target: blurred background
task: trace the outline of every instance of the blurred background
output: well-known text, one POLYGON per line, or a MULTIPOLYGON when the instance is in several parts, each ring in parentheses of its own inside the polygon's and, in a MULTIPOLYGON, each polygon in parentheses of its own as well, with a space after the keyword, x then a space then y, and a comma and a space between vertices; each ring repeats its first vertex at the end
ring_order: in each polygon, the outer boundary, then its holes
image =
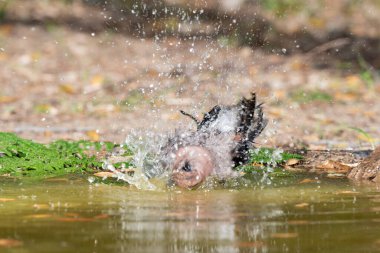
POLYGON ((0 0, 0 131, 13 131, 24 137, 43 142, 49 142, 59 138, 101 140, 123 142, 131 129, 150 129, 157 132, 173 130, 193 123, 178 113, 179 108, 200 117, 216 104, 234 104, 242 96, 250 96, 250 92, 256 92, 270 122, 264 134, 257 140, 260 145, 268 146, 325 149, 370 148, 380 143, 380 19, 380 0, 342 0, 338 1, 316 0, 194 0, 154 0, 150 1, 128 0, 0 0))

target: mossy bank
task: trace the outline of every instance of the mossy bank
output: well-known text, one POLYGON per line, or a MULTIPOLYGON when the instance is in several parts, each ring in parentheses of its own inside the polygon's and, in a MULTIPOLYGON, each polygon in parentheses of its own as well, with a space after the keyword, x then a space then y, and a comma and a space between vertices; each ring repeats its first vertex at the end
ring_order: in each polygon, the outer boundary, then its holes
MULTIPOLYGON (((8 133, 0 132, 0 176, 25 177, 42 178, 60 176, 68 174, 92 174, 102 169, 106 154, 111 152, 115 147, 121 147, 127 151, 126 154, 129 156, 133 155, 127 147, 117 144, 109 142, 95 142, 83 140, 79 141, 75 141, 59 140, 45 145, 21 138, 12 133, 8 133)), ((248 164, 243 166, 236 168, 246 174, 262 174, 266 172, 274 176, 280 176, 289 175, 281 169, 281 164, 292 158, 303 158, 299 156, 287 153, 274 149, 264 148, 251 150, 251 158, 248 164)), ((115 164, 115 167, 123 166, 132 167, 133 163, 127 162, 115 164)))

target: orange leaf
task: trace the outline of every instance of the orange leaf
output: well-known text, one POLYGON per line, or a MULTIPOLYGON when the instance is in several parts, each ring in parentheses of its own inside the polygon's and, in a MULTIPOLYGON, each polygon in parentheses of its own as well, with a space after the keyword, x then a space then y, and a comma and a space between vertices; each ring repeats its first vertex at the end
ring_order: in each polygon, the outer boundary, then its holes
POLYGON ((308 178, 301 180, 299 183, 299 184, 312 183, 318 182, 318 180, 308 178))
POLYGON ((104 81, 104 77, 100 75, 95 75, 91 80, 91 85, 95 87, 101 87, 103 85, 104 81))
POLYGON ((294 238, 298 237, 298 233, 273 233, 272 235, 271 233, 271 238, 278 238, 283 239, 294 238))
POLYGON ((62 222, 91 222, 95 220, 92 218, 76 217, 60 217, 62 218, 58 218, 55 220, 62 222))
POLYGON ((75 94, 76 92, 76 91, 72 84, 64 84, 60 85, 60 90, 68 94, 75 94))
POLYGON ((300 160, 295 158, 292 158, 286 161, 286 163, 287 166, 292 166, 297 164, 301 161, 300 160))
POLYGON ((23 243, 20 241, 13 239, 0 239, 0 247, 12 247, 21 246, 23 243))
POLYGON ((309 204, 307 203, 298 203, 300 204, 296 204, 295 207, 298 208, 304 208, 309 206, 309 204))
POLYGON ((25 216, 26 218, 41 219, 47 218, 51 218, 53 216, 50 214, 32 214, 34 215, 29 215, 25 216))
POLYGON ((0 198, 0 202, 6 202, 15 201, 15 199, 11 198, 0 198))
POLYGON ((11 96, 0 96, 0 104, 3 103, 11 103, 16 101, 20 98, 17 97, 11 96))
POLYGON ((264 242, 260 241, 255 241, 253 242, 238 242, 237 245, 239 248, 260 248, 264 246, 265 245, 264 242))
POLYGON ((100 137, 98 133, 98 131, 94 130, 89 130, 91 131, 87 131, 86 134, 92 141, 99 141, 100 137))
POLYGON ((94 215, 94 219, 104 219, 109 218, 109 215, 105 214, 100 214, 95 216, 94 215))

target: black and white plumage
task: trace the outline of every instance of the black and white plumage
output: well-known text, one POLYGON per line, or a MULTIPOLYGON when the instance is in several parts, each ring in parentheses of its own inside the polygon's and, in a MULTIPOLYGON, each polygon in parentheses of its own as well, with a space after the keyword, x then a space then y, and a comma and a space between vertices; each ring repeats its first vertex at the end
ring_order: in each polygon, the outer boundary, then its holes
POLYGON ((197 120, 194 116, 182 111, 180 112, 195 121, 198 128, 194 131, 178 133, 171 137, 161 150, 162 158, 161 162, 165 170, 169 170, 171 179, 176 185, 186 188, 191 188, 200 184, 209 176, 215 176, 219 178, 224 178, 236 175, 232 168, 247 162, 249 158, 249 149, 253 148, 254 140, 265 128, 267 121, 264 117, 262 108, 262 104, 256 104, 256 96, 255 92, 250 99, 243 98, 237 105, 225 106, 218 105, 214 107, 207 113, 206 113, 201 121, 197 120))

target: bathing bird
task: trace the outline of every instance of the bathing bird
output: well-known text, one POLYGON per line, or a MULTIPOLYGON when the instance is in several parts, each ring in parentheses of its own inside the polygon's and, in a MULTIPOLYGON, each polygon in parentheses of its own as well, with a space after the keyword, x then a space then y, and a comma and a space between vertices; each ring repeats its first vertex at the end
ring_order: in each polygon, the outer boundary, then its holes
POLYGON ((249 150, 254 147, 254 140, 263 131, 267 124, 267 119, 264 118, 262 104, 257 104, 256 98, 256 94, 253 92, 251 98, 242 98, 237 104, 228 106, 216 105, 199 120, 194 116, 183 111, 179 111, 184 115, 189 117, 196 123, 196 129, 192 131, 178 132, 171 136, 161 150, 162 154, 162 158, 161 162, 164 168, 169 171, 171 181, 179 187, 191 189, 200 185, 208 176, 214 176, 220 179, 237 176, 238 174, 233 168, 246 163, 249 159, 249 150))

